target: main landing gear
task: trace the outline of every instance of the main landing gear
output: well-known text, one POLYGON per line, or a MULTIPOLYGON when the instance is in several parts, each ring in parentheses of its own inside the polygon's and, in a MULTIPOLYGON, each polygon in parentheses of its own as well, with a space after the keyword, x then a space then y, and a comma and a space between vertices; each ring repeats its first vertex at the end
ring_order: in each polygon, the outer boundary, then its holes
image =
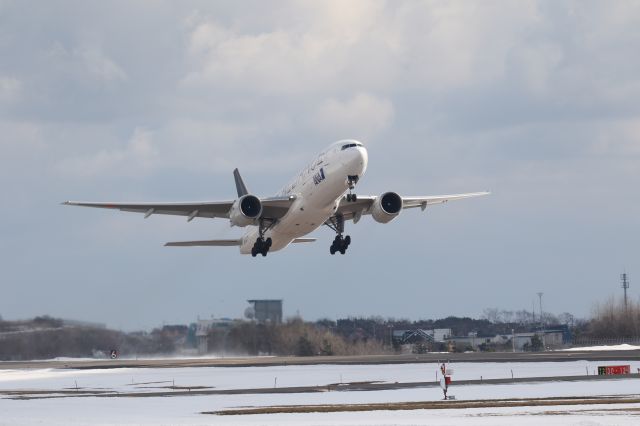
POLYGON ((330 248, 331 255, 334 255, 337 251, 344 255, 347 249, 351 242, 351 237, 348 235, 344 237, 341 235, 336 235, 336 236, 330 248))
POLYGON ((270 237, 265 240, 263 237, 259 237, 256 241, 251 251, 252 256, 255 257, 259 254, 262 254, 263 257, 266 256, 272 244, 272 240, 270 237))
POLYGON ((270 237, 265 239, 264 234, 267 230, 271 228, 275 222, 275 221, 261 218, 258 225, 259 236, 254 244, 251 251, 251 256, 256 257, 259 253, 264 257, 266 256, 272 244, 272 240, 270 237))
POLYGON ((346 196, 346 201, 349 202, 356 202, 357 200, 357 196, 356 194, 352 194, 352 191, 357 183, 359 179, 359 175, 348 175, 347 178, 347 183, 349 188, 349 192, 346 196))
POLYGON ((325 224, 335 231, 337 234, 330 248, 330 254, 333 255, 337 252, 340 252, 343 256, 351 242, 351 237, 347 235, 343 237, 344 229, 344 217, 341 215, 336 215, 338 216, 331 217, 325 224))

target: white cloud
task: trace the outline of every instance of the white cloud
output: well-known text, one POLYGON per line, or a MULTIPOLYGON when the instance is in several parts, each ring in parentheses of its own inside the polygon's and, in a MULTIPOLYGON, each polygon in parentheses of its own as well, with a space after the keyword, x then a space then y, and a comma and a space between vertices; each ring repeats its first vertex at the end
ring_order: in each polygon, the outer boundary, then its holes
POLYGON ((80 58, 90 73, 99 78, 106 81, 126 80, 127 76, 124 70, 111 59, 98 49, 86 48, 82 49, 76 50, 73 53, 80 58))
POLYGON ((75 156, 61 160, 55 167, 57 171, 65 175, 80 177, 90 177, 102 175, 111 176, 140 176, 148 174, 158 163, 158 154, 154 146, 152 138, 152 132, 143 128, 137 127, 124 148, 120 149, 103 149, 93 155, 85 156, 75 156))
POLYGON ((634 118, 625 120, 614 120, 598 125, 595 134, 595 140, 590 143, 590 153, 595 156, 600 157, 616 157, 621 160, 634 161, 634 171, 637 175, 640 171, 637 166, 638 157, 640 156, 640 119, 634 118))
POLYGON ((373 2, 348 2, 294 3, 287 6, 298 19, 276 26, 271 30, 254 33, 233 25, 225 26, 213 19, 204 17, 190 20, 193 26, 189 38, 189 50, 192 69, 183 80, 186 85, 244 89, 273 94, 296 94, 343 90, 393 90, 418 87, 439 92, 449 88, 464 87, 481 81, 494 81, 504 75, 504 59, 509 50, 519 43, 526 28, 538 22, 533 1, 515 4, 478 4, 442 2, 401 2, 395 3, 373 2))
POLYGON ((126 72, 111 58, 106 54, 98 46, 86 46, 76 47, 69 50, 59 42, 55 42, 49 51, 49 57, 59 61, 63 64, 73 69, 80 70, 86 75, 103 82, 111 82, 124 81, 128 79, 126 72))
POLYGON ((0 76, 0 102, 12 102, 19 99, 22 86, 21 81, 15 78, 11 77, 6 77, 0 76))
POLYGON ((393 103, 389 99, 379 98, 363 92, 343 101, 331 98, 323 102, 311 117, 310 127, 315 128, 319 131, 330 134, 334 139, 347 138, 357 138, 367 142, 383 131, 389 128, 392 123, 394 115, 393 103))
POLYGON ((383 11, 380 2, 347 2, 300 3, 294 2, 281 8, 293 13, 298 19, 291 19, 266 31, 250 32, 232 25, 226 26, 209 17, 192 21, 194 26, 190 33, 189 50, 192 69, 185 77, 184 84, 188 86, 204 86, 256 91, 262 94, 289 94, 316 93, 331 89, 348 87, 350 83, 364 80, 378 86, 385 85, 384 62, 375 58, 381 56, 386 57, 388 48, 378 49, 371 45, 379 41, 387 44, 380 25, 383 11), (367 69, 365 65, 375 59, 376 69, 367 69))
POLYGON ((35 167, 42 167, 42 161, 44 156, 48 149, 48 146, 42 130, 38 124, 30 122, 14 121, 0 121, 0 161, 0 175, 15 176, 23 173, 32 174, 35 167))

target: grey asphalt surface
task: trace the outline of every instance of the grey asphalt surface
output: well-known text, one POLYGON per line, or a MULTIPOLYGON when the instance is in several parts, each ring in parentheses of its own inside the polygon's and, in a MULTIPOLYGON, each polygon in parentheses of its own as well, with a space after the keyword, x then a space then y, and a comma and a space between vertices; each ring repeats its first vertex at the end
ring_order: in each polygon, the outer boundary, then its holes
POLYGON ((557 362, 583 360, 594 361, 640 361, 640 349, 629 351, 560 351, 533 353, 490 352, 472 353, 439 353, 396 355, 287 357, 235 357, 213 358, 175 358, 96 360, 55 360, 33 361, 0 361, 0 369, 32 369, 55 368, 90 369, 121 368, 168 368, 191 367, 244 367, 300 365, 335 364, 339 365, 374 364, 429 363, 446 361, 451 362, 557 362))

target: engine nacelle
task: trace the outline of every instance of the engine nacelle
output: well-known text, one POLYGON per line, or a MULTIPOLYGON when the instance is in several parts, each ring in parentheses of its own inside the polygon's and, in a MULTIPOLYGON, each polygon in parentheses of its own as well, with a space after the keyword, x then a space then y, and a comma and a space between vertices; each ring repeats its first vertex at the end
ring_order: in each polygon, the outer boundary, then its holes
POLYGON ((257 219, 259 219, 262 213, 262 205, 260 201, 256 196, 247 194, 237 199, 233 204, 229 214, 231 226, 235 226, 244 227, 250 225, 255 224, 257 219))
POLYGON ((387 192, 376 198, 372 208, 371 214, 375 221, 379 223, 387 223, 399 215, 403 207, 403 202, 401 197, 395 192, 387 192))

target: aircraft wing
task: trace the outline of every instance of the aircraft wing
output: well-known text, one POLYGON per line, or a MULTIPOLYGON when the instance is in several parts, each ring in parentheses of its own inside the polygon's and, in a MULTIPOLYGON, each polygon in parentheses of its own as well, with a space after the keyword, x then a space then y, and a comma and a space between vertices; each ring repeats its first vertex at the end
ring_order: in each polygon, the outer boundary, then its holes
MULTIPOLYGON (((165 246, 176 247, 207 246, 238 246, 242 245, 242 239, 219 239, 217 240, 186 241, 174 242, 169 242, 165 244, 165 246)), ((316 238, 297 238, 292 241, 292 243, 303 243, 312 242, 316 241, 316 238)))
MULTIPOLYGON (((491 192, 474 192, 474 193, 428 196, 412 196, 402 197, 403 205, 403 209, 420 207, 424 210, 428 206, 436 204, 442 204, 451 201, 487 195, 491 192)), ((347 202, 345 197, 341 200, 336 214, 342 214, 346 220, 353 219, 356 223, 362 215, 370 214, 372 207, 378 196, 365 196, 357 195, 357 202, 347 202)))
MULTIPOLYGON (((62 204, 67 205, 112 209, 128 212, 132 212, 143 213, 146 218, 154 214, 176 215, 187 216, 189 221, 196 217, 211 218, 228 218, 230 209, 235 201, 194 202, 156 203, 89 202, 79 201, 67 201, 62 204)), ((273 219, 280 219, 288 212, 289 208, 294 201, 294 197, 270 197, 261 199, 263 207, 263 217, 273 219)))
POLYGON ((193 241, 189 241, 171 242, 165 243, 165 246, 181 247, 200 246, 241 246, 241 239, 223 239, 221 240, 211 240, 193 241))

